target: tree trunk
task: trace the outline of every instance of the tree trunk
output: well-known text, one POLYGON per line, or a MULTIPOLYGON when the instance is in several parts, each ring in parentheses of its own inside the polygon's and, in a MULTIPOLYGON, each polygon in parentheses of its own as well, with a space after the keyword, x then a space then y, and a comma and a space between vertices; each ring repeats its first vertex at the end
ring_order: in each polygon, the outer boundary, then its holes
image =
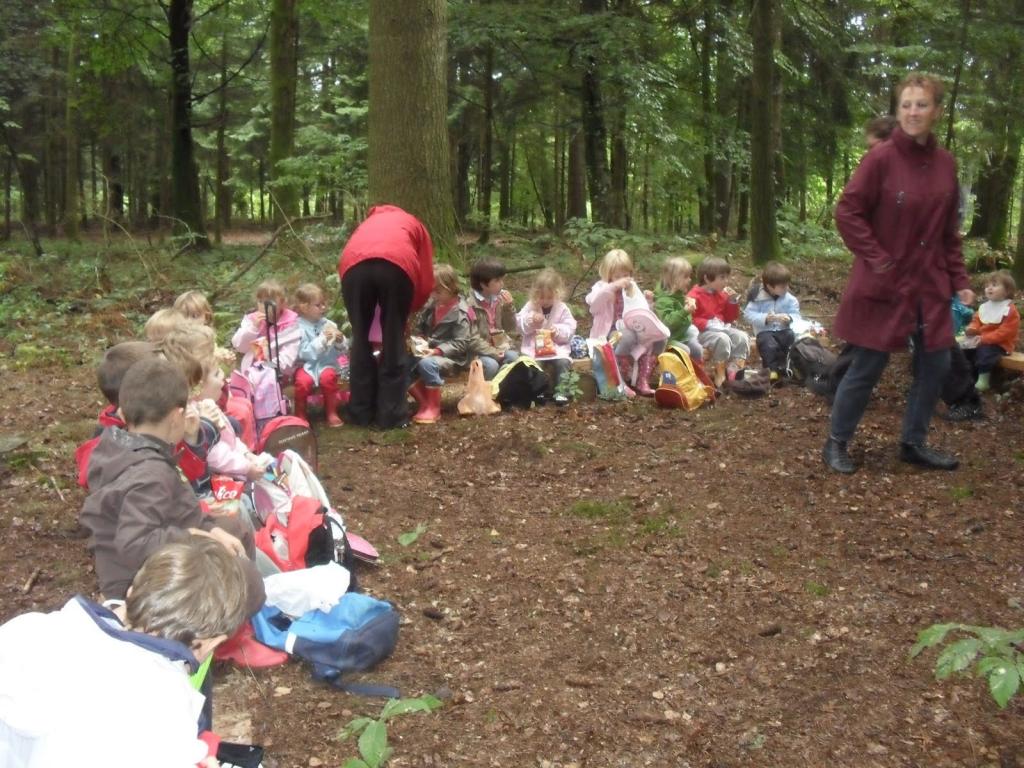
POLYGON ((2 240, 6 240, 10 239, 11 234, 12 188, 12 172, 13 164, 10 157, 5 157, 4 192, 4 227, 2 240))
POLYGON ((38 181, 35 162, 19 156, 7 125, 0 120, 0 127, 9 161, 13 164, 17 171, 22 190, 22 221, 37 258, 44 254, 39 238, 37 224, 37 218, 39 205, 38 196, 38 181))
POLYGON ((273 182, 272 191, 277 204, 272 206, 274 223, 279 224, 284 221, 282 211, 290 217, 298 215, 299 190, 294 183, 281 183, 280 178, 286 174, 278 165, 281 161, 291 157, 294 151, 295 118, 298 64, 298 27, 297 0, 273 0, 271 10, 270 55, 271 101, 271 120, 269 162, 273 182))
POLYGON ((1007 146, 997 154, 988 156, 980 174, 977 186, 975 213, 968 236, 985 238, 990 248, 1000 250, 1006 248, 1007 223, 1017 169, 1020 145, 1020 138, 1018 134, 1015 141, 1010 141, 1007 146))
POLYGON ((703 0, 703 25, 699 35, 699 48, 701 115, 700 126, 704 146, 703 159, 703 180, 698 186, 699 227, 702 234, 710 233, 714 225, 715 195, 714 176, 715 140, 713 131, 711 65, 712 41, 712 14, 709 0, 703 0))
POLYGON ((401 207, 422 220, 442 254, 454 256, 455 231, 449 167, 449 149, 446 120, 447 116, 446 64, 447 58, 447 0, 408 0, 400 4, 385 0, 370 0, 369 27, 369 84, 368 195, 371 203, 391 203, 401 207))
MULTIPOLYGON (((610 180, 607 157, 607 135, 599 63, 594 51, 584 54, 584 69, 582 81, 582 120, 585 143, 585 152, 592 216, 594 220, 608 224, 612 223, 610 200, 610 180)), ((605 0, 581 0, 581 12, 589 16, 606 12, 605 0)))
MULTIPOLYGON (((610 213, 610 224, 617 228, 625 230, 629 229, 629 218, 627 194, 628 182, 628 154, 625 135, 626 129, 625 110, 621 105, 615 112, 612 135, 610 213)), ((622 98, 619 104, 624 104, 626 98, 622 98)))
POLYGON ((762 264, 778 257, 779 247, 776 232, 775 211, 776 207, 773 171, 774 81, 774 27, 775 0, 753 0, 751 31, 753 46, 753 61, 751 87, 751 238, 752 256, 755 263, 762 264))
POLYGON ((172 214, 175 220, 175 232, 190 235, 192 247, 203 248, 208 246, 203 213, 200 202, 198 171, 194 155, 191 118, 192 114, 191 72, 189 54, 189 39, 192 23, 192 0, 170 0, 168 17, 172 74, 171 83, 171 105, 172 155, 171 166, 172 188, 172 214))
POLYGON ((221 245, 223 230, 230 227, 232 193, 227 184, 229 169, 229 160, 226 144, 226 131, 228 120, 227 92, 228 88, 227 61, 228 44, 227 39, 227 25, 224 25, 221 35, 220 68, 216 138, 216 165, 214 219, 214 240, 216 244, 221 245))
POLYGON ((585 138, 582 130, 576 126, 573 130, 569 145, 567 199, 567 219, 577 218, 587 220, 586 170, 586 155, 585 138))
POLYGON ((499 150, 499 221, 508 221, 511 217, 511 200, 512 178, 514 171, 512 160, 511 144, 514 134, 514 128, 512 124, 508 124, 498 142, 499 150))
POLYGON ((77 241, 79 232, 79 153, 77 129, 77 60, 75 31, 71 31, 68 43, 66 67, 65 147, 65 157, 66 161, 64 197, 65 205, 63 226, 65 238, 77 241))
POLYGON ((1011 271, 1018 286, 1024 285, 1024 185, 1022 185, 1022 191, 1020 199, 1020 221, 1018 222, 1015 253, 1011 271))
POLYGON ((958 57, 948 103, 948 119, 945 145, 948 150, 952 151, 953 147, 956 104, 967 45, 971 0, 961 0, 961 20, 958 44, 958 57))
POLYGON ((492 173, 493 155, 494 86, 493 72, 494 68, 494 53, 493 46, 487 45, 484 54, 484 64, 481 79, 484 105, 480 130, 480 160, 478 174, 479 185, 477 205, 481 229, 479 243, 486 243, 489 238, 493 181, 492 173))

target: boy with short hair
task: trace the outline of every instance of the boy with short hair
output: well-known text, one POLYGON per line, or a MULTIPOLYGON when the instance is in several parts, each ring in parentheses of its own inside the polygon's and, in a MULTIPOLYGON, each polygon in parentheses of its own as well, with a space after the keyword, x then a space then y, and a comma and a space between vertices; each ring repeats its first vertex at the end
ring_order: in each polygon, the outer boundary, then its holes
POLYGON ((264 599, 263 581, 248 557, 254 553, 253 531, 237 517, 213 517, 202 514, 198 498, 178 473, 172 448, 187 435, 195 436, 199 429, 199 416, 188 404, 188 385, 180 369, 164 359, 153 357, 137 361, 124 376, 118 398, 127 429, 111 427, 104 431, 89 463, 88 480, 91 491, 82 509, 79 521, 91 532, 90 546, 95 558, 95 568, 102 594, 107 598, 123 598, 135 574, 148 557, 164 544, 187 541, 195 535, 213 538, 242 559, 250 582, 250 614, 258 610, 264 599))
POLYGON ((0 679, 5 680, 0 700, 0 764, 34 768, 70 765, 134 766, 141 764, 162 768, 216 764, 208 760, 216 751, 216 736, 197 733, 209 724, 200 720, 205 698, 188 680, 210 653, 246 619, 247 583, 239 560, 210 539, 192 539, 156 550, 134 577, 125 604, 112 611, 76 595, 57 612, 20 615, 0 627, 0 679))
POLYGON ((763 367, 769 369, 772 381, 776 380, 785 372, 787 356, 795 341, 795 334, 792 328, 794 321, 800 321, 799 302, 789 291, 790 275, 788 268, 777 262, 769 262, 764 267, 759 281, 753 283, 748 294, 748 302, 744 310, 744 316, 752 326, 757 347, 763 367))
POLYGON ((505 265, 500 260, 487 258, 475 262, 470 269, 471 294, 468 300, 478 337, 471 346, 471 356, 480 358, 483 367, 485 380, 493 378, 501 365, 516 360, 519 355, 512 346, 511 336, 517 329, 516 311, 512 296, 504 287, 504 278, 507 273, 505 265))
POLYGON ((692 315, 692 321, 699 331, 698 341, 707 352, 705 362, 709 358, 714 367, 714 384, 720 388, 726 379, 734 379, 738 371, 744 367, 749 353, 749 338, 745 332, 732 326, 739 316, 738 294, 725 283, 732 269, 726 260, 716 257, 707 257, 699 264, 697 272, 697 283, 688 294, 697 303, 692 315))

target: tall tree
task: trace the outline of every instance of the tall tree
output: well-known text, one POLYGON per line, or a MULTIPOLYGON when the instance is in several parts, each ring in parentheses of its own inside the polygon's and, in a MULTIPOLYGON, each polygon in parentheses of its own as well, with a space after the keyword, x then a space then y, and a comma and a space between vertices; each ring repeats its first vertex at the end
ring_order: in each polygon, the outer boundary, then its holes
POLYGON ((446 62, 447 0, 407 0, 399 4, 388 0, 370 0, 369 31, 369 101, 368 182, 370 204, 385 202, 398 205, 421 219, 439 248, 452 254, 455 243, 454 216, 450 185, 447 116, 446 62))
POLYGON ((273 188, 278 205, 274 207, 274 222, 283 222, 282 209, 290 218, 298 214, 298 188, 281 166, 282 161, 292 156, 295 144, 295 122, 298 67, 298 29, 297 0, 273 0, 271 12, 270 68, 271 96, 271 125, 269 162, 274 183, 273 188))
POLYGON ((755 263, 764 263, 777 257, 779 246, 776 230, 776 206, 774 182, 773 152, 774 58, 775 0, 753 0, 750 26, 753 48, 750 112, 751 132, 751 172, 750 221, 752 254, 755 263))
POLYGON ((171 61, 171 140, 172 214, 175 220, 175 228, 179 233, 191 235, 193 247, 204 248, 208 245, 199 189, 199 182, 192 131, 192 73, 190 63, 189 42, 193 21, 193 0, 170 0, 170 4, 164 8, 168 24, 171 61))

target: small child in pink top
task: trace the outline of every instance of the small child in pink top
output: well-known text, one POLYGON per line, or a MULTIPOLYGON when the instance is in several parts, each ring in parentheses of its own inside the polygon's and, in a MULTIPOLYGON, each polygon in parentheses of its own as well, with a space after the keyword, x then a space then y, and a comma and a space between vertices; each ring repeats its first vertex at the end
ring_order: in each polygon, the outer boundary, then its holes
POLYGON ((563 393, 557 391, 561 378, 571 369, 570 340, 575 332, 577 323, 568 307, 563 303, 564 287, 563 280, 557 271, 548 267, 538 275, 531 289, 530 299, 518 314, 516 320, 522 336, 521 354, 535 359, 545 371, 549 381, 548 394, 552 396, 556 405, 568 404, 568 397, 563 393))

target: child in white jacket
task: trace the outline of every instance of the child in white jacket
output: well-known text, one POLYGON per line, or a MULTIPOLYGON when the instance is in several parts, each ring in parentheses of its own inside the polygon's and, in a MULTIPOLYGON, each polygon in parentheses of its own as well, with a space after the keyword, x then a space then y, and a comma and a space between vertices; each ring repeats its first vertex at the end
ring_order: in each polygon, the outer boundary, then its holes
POLYGON ((530 299, 517 315, 517 324, 522 336, 521 354, 535 359, 545 371, 549 381, 549 394, 554 393, 554 402, 558 405, 565 405, 569 398, 557 389, 562 377, 571 369, 570 342, 577 324, 570 310, 563 302, 564 288, 563 280, 557 271, 548 267, 538 275, 531 289, 530 299))

